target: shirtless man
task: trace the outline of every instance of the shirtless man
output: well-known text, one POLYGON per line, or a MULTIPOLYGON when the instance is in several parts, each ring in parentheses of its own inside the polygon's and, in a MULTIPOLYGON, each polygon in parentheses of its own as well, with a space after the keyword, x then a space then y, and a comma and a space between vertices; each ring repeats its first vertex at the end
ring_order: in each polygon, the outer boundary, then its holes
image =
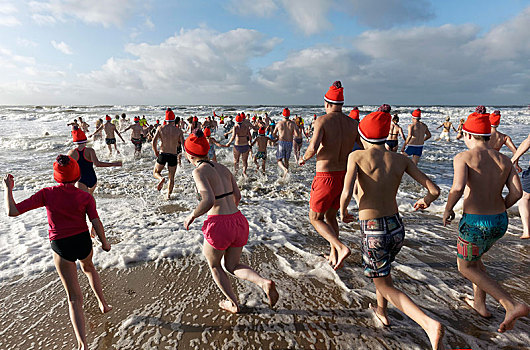
POLYGON ((435 129, 439 129, 443 127, 443 129, 438 139, 436 140, 440 140, 444 139, 446 141, 450 141, 450 130, 452 127, 454 131, 457 132, 459 132, 457 130, 450 121, 450 117, 446 117, 445 122, 444 122, 435 129))
POLYGON ((465 302, 483 317, 492 317, 486 306, 486 294, 490 295, 500 303, 506 311, 505 318, 498 328, 498 332, 504 332, 513 328, 517 318, 528 316, 530 309, 527 305, 515 301, 507 291, 487 273, 481 258, 505 233, 508 227, 508 217, 506 210, 516 203, 522 195, 521 183, 510 159, 492 148, 488 142, 491 131, 489 117, 483 106, 479 106, 468 118, 463 127, 465 143, 469 150, 459 153, 454 159, 454 178, 443 216, 443 226, 451 223, 455 216, 453 208, 464 194, 463 213, 460 222, 457 243, 457 263, 459 272, 467 279, 473 283, 474 299, 466 298, 465 302), (505 198, 502 194, 505 186, 509 189, 505 198))
POLYGON ((250 129, 249 124, 244 122, 244 117, 239 113, 236 118, 236 124, 232 130, 232 135, 227 144, 227 145, 231 145, 232 142, 234 142, 234 148, 233 152, 234 160, 234 174, 237 176, 239 165, 240 156, 242 158, 243 168, 243 174, 246 178, 247 176, 248 159, 250 148, 249 142, 251 138, 250 129))
POLYGON ((288 108, 284 108, 282 114, 284 119, 277 123, 275 128, 273 132, 273 137, 278 139, 278 147, 276 156, 278 165, 283 172, 283 178, 285 179, 288 173, 289 167, 289 161, 293 147, 293 140, 295 132, 297 128, 296 124, 291 120, 289 119, 290 115, 290 112, 288 108))
POLYGON ((420 121, 421 117, 421 109, 417 109, 412 112, 413 123, 408 126, 408 135, 405 141, 401 150, 402 154, 404 151, 408 156, 412 155, 412 160, 416 166, 417 165, 422 154, 424 142, 430 138, 431 134, 426 124, 425 124, 420 121))
POLYGON ((389 134, 385 143, 386 143, 386 149, 393 152, 396 152, 398 148, 398 136, 401 136, 404 140, 406 139, 404 135, 403 130, 399 125, 399 118, 397 114, 394 114, 390 128, 389 134))
POLYGON ((167 199, 170 199, 174 186, 174 179, 178 163, 178 154, 182 152, 181 146, 179 151, 179 145, 182 145, 184 141, 182 130, 179 128, 175 127, 175 116, 172 110, 169 107, 166 111, 165 121, 168 123, 158 128, 152 142, 152 148, 156 157, 157 157, 153 172, 154 177, 159 180, 157 188, 160 192, 166 180, 161 174, 167 162, 168 168, 168 174, 169 182, 167 195, 167 199), (161 140, 160 152, 158 148, 158 140, 161 140))
POLYGON ((272 121, 268 115, 268 113, 265 113, 263 119, 263 120, 265 124, 265 125, 269 125, 271 122, 272 121))
POLYGON ((501 116, 499 110, 495 110, 489 117, 490 122, 491 126, 491 134, 489 143, 492 148, 499 152, 503 145, 506 145, 512 152, 514 154, 516 153, 517 149, 512 140, 509 136, 497 131, 497 129, 500 124, 500 120, 501 116))
POLYGON ((135 147, 135 156, 141 156, 142 144, 143 128, 139 125, 139 121, 140 121, 139 117, 135 117, 134 120, 134 124, 132 124, 123 130, 122 132, 125 132, 131 129, 131 141, 135 147))
POLYGON ((91 136, 92 136, 102 129, 104 130, 106 136, 105 141, 108 147, 110 156, 112 153, 112 145, 114 145, 114 147, 117 153, 120 154, 120 153, 117 148, 115 134, 116 132, 123 142, 125 142, 119 131, 118 131, 116 127, 111 121, 111 117, 107 115, 106 116, 106 123, 100 126, 91 136))
POLYGON ((80 128, 85 134, 89 132, 88 127, 89 129, 89 124, 84 121, 83 121, 82 117, 79 117, 79 126, 80 128))
POLYGON ((512 162, 516 168, 518 172, 522 172, 521 177, 522 186, 523 194, 518 204, 518 207, 523 227, 523 233, 520 239, 530 239, 530 166, 523 172, 518 163, 521 156, 530 149, 530 133, 527 138, 522 142, 512 158, 512 162))
POLYGON ((385 145, 391 123, 390 106, 384 104, 377 112, 369 113, 359 124, 359 132, 364 149, 350 153, 340 204, 341 220, 346 223, 353 221, 353 216, 349 214, 347 209, 353 193, 354 183, 358 182, 359 194, 358 200, 360 225, 362 236, 362 259, 365 277, 372 278, 376 288, 377 308, 370 306, 376 317, 386 326, 390 325, 386 305, 390 302, 421 326, 427 334, 433 349, 442 349, 443 326, 437 321, 429 317, 403 292, 394 286, 391 275, 391 264, 403 245, 405 232, 396 201, 396 196, 402 177, 405 172, 428 190, 428 194, 413 205, 416 210, 426 208, 439 196, 440 190, 408 157, 386 150, 385 145))
POLYGON ((340 81, 335 81, 324 96, 326 114, 320 117, 314 121, 314 132, 307 149, 298 164, 302 165, 316 154, 316 175, 311 186, 311 190, 309 218, 311 223, 318 233, 330 243, 330 252, 327 260, 335 270, 342 266, 344 259, 350 255, 350 249, 339 240, 339 229, 336 215, 340 207, 340 199, 346 170, 348 154, 352 151, 355 142, 359 140, 357 128, 359 123, 341 112, 344 103, 343 88, 340 81))

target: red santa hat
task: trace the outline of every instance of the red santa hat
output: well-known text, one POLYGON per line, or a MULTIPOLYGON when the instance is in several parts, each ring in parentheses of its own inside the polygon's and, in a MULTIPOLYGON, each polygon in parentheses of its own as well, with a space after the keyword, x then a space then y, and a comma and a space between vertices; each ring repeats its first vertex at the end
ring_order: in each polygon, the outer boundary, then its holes
POLYGON ((74 144, 82 144, 87 142, 87 138, 85 134, 82 130, 77 128, 71 132, 74 144))
POLYGON ((360 136, 367 141, 372 143, 376 143, 385 141, 389 133, 390 129, 391 121, 391 116, 389 112, 383 111, 378 111, 369 114, 362 119, 359 124, 358 128, 360 136))
POLYGON ((241 123, 243 121, 244 117, 240 114, 239 113, 236 117, 236 121, 237 123, 241 123))
POLYGON ((175 119, 175 115, 173 111, 172 112, 171 108, 167 108, 166 112, 165 113, 165 120, 170 121, 174 121, 175 119))
POLYGON ((106 121, 110 121, 111 119, 112 118, 108 115, 106 115, 105 119, 106 121))
MULTIPOLYGON (((480 136, 491 136, 491 124, 489 118, 489 114, 485 113, 481 113, 474 112, 468 116, 467 120, 463 125, 462 129, 469 134, 480 136)), ((483 111, 485 112, 485 107, 483 111)))
POLYGON ((351 112, 350 111, 349 117, 355 120, 359 120, 359 112, 360 114, 358 107, 354 107, 351 112))
POLYGON ((192 119, 193 122, 198 122, 198 117, 194 116, 192 119))
POLYGON ((336 104, 343 104, 344 102, 343 89, 342 85, 340 81, 335 81, 330 87, 324 97, 324 100, 329 103, 336 104))
POLYGON ((190 134, 188 138, 185 140, 184 147, 187 153, 193 156, 198 157, 203 157, 207 155, 210 148, 210 146, 204 134, 201 130, 198 130, 194 133, 190 134))
POLYGON ((257 119, 256 115, 255 117, 254 115, 252 118, 253 121, 256 121, 257 119))
POLYGON ((58 155, 53 165, 54 173, 54 178, 56 182, 63 183, 71 183, 76 182, 81 177, 79 165, 72 157, 65 155, 58 155))
POLYGON ((282 114, 285 117, 289 117, 290 115, 290 110, 288 108, 284 108, 282 114))
POLYGON ((499 126, 500 122, 501 115, 499 110, 495 110, 489 117, 490 123, 492 127, 496 127, 499 126))
POLYGON ((417 110, 414 110, 411 114, 413 118, 417 118, 417 119, 421 118, 421 110, 419 109, 415 109, 417 110))
POLYGON ((211 136, 211 132, 210 128, 205 128, 203 132, 205 136, 205 137, 209 137, 211 136))
POLYGON ((264 127, 260 127, 258 131, 258 134, 261 135, 265 135, 265 129, 264 127))

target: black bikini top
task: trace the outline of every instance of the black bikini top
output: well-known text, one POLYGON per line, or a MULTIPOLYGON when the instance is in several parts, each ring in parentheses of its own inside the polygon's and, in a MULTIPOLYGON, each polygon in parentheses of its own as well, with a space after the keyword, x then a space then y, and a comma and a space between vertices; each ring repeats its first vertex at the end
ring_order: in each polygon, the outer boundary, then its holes
MULTIPOLYGON (((215 199, 221 199, 228 196, 233 194, 233 191, 219 195, 215 196, 215 199)), ((199 166, 203 164, 204 163, 206 163, 214 167, 214 165, 211 161, 207 160, 198 160, 199 166)))

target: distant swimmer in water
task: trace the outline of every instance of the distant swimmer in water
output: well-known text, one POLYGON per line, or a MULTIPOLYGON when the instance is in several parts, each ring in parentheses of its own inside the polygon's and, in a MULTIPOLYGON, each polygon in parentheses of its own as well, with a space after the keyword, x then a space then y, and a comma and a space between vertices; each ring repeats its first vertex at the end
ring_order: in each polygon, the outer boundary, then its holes
POLYGON ((231 131, 232 135, 227 144, 227 145, 231 145, 232 142, 234 142, 233 156, 234 158, 234 172, 236 177, 238 172, 239 167, 239 163, 240 157, 242 160, 243 174, 246 178, 247 176, 248 159, 250 148, 250 141, 251 137, 250 128, 247 123, 244 122, 244 117, 239 113, 236 118, 236 124, 231 131))
POLYGON ((408 126, 408 135, 403 145, 401 152, 405 153, 409 156, 413 155, 412 156, 412 161, 417 165, 422 154, 424 145, 424 142, 430 138, 431 134, 426 124, 420 121, 421 117, 421 109, 417 109, 412 112, 413 123, 408 126))
POLYGON ((261 127, 258 131, 258 135, 251 144, 251 148, 255 144, 259 145, 258 146, 258 150, 254 155, 253 159, 258 171, 260 170, 260 166, 257 160, 261 160, 261 170, 264 175, 266 174, 267 147, 269 139, 265 134, 265 128, 261 127))
POLYGON ((436 140, 441 140, 450 141, 450 131, 451 127, 455 132, 459 132, 455 129, 453 125, 450 121, 450 117, 446 117, 445 122, 444 122, 436 128, 439 129, 443 127, 443 129, 438 139, 436 140))
POLYGON ((362 235, 361 248, 364 276, 373 279, 376 289, 377 307, 371 308, 377 318, 386 326, 390 325, 386 304, 391 303, 421 326, 427 334, 434 350, 443 348, 442 339, 444 332, 443 325, 428 316, 403 292, 394 286, 391 275, 391 264, 404 244, 405 232, 404 226, 398 210, 396 196, 403 174, 406 173, 428 190, 426 196, 418 200, 414 205, 415 210, 427 208, 439 195, 439 188, 406 156, 386 150, 385 144, 391 125, 390 105, 382 105, 379 110, 364 117, 359 125, 359 132, 364 149, 350 153, 340 203, 340 212, 341 220, 346 223, 354 221, 354 217, 348 213, 347 209, 352 197, 354 184, 357 179, 360 191, 359 200, 359 222, 362 235))
POLYGON ((386 140, 386 149, 392 151, 392 152, 396 152, 398 148, 398 136, 401 136, 404 141, 406 139, 404 135, 403 130, 399 125, 399 118, 397 114, 394 114, 390 128, 389 134, 386 140))
POLYGON ((511 160, 518 172, 522 172, 521 177, 522 186, 523 194, 518 204, 519 211, 523 227, 523 233, 520 239, 530 239, 530 163, 528 169, 523 172, 518 163, 521 156, 527 152, 530 147, 530 133, 527 138, 522 142, 517 150, 511 160))
POLYGON ((456 131, 457 133, 456 139, 459 140, 463 137, 463 132, 462 128, 465 121, 465 119, 460 119, 459 125, 456 131))
POLYGON ((130 128, 131 132, 131 141, 135 148, 135 152, 134 155, 137 156, 141 156, 142 144, 143 144, 142 139, 144 135, 144 129, 139 125, 140 119, 139 117, 134 117, 134 124, 132 124, 126 128, 121 131, 123 132, 127 132, 130 128))
POLYGON ((208 159, 217 162, 215 147, 216 145, 220 147, 229 148, 229 145, 225 145, 220 143, 214 138, 211 136, 211 132, 210 128, 205 128, 203 132, 209 143, 210 147, 208 153, 208 159))
POLYGON ((342 191, 348 156, 352 150, 355 142, 359 142, 358 127, 358 122, 342 113, 342 107, 344 103, 343 88, 340 81, 335 81, 324 96, 326 114, 314 120, 314 132, 307 149, 299 164, 303 165, 311 158, 316 155, 316 174, 311 185, 309 218, 311 223, 318 233, 330 243, 330 252, 327 258, 329 263, 335 270, 342 267, 344 261, 351 253, 349 248, 339 240, 339 227, 337 221, 337 213, 340 207, 340 196, 342 191))
POLYGON ((110 156, 112 153, 112 145, 114 145, 114 147, 117 153, 120 154, 120 153, 117 148, 115 134, 116 132, 123 142, 125 142, 119 131, 118 131, 116 127, 111 121, 111 117, 107 115, 106 118, 106 123, 102 125, 98 128, 96 130, 90 137, 96 134, 101 130, 103 129, 106 135, 105 141, 108 147, 110 156))
POLYGON ((516 153, 517 149, 510 136, 509 136, 498 131, 498 127, 500 124, 501 115, 499 110, 495 110, 489 117, 490 122, 491 126, 491 134, 489 143, 492 148, 499 152, 503 145, 506 145, 514 155, 516 153))
POLYGON ((253 283, 260 287, 266 294, 271 307, 275 305, 278 300, 279 296, 273 281, 262 277, 250 267, 239 262, 243 248, 248 242, 249 226, 247 219, 238 209, 241 196, 236 180, 231 172, 224 166, 218 163, 209 161, 207 155, 210 145, 200 130, 186 138, 185 145, 186 158, 196 167, 192 173, 195 184, 201 198, 199 204, 185 220, 184 225, 187 231, 195 219, 207 213, 209 217, 203 222, 202 231, 204 236, 203 253, 209 265, 213 279, 226 299, 218 303, 219 307, 231 313, 238 313, 240 310, 238 301, 221 261, 224 257, 224 267, 230 274, 253 283))
MULTIPOLYGON (((103 294, 100 277, 92 262, 93 250, 86 219, 88 217, 96 231, 104 251, 109 251, 111 247, 106 238, 102 222, 100 221, 93 196, 75 187, 74 183, 80 178, 81 174, 77 162, 69 156, 59 155, 53 165, 54 171, 54 178, 60 185, 42 189, 24 201, 16 203, 13 197, 14 178, 10 173, 4 177, 6 213, 10 216, 17 216, 34 209, 46 206, 49 225, 49 238, 55 266, 67 295, 67 300, 71 322, 77 339, 78 349, 88 349, 83 308, 83 295, 78 281, 76 261, 79 260, 82 270, 87 277, 98 302, 99 310, 103 313, 109 312, 112 308, 106 301, 103 294)), ((50 317, 50 310, 46 310, 46 317, 50 317)))
POLYGON ((297 127, 294 121, 290 120, 290 111, 288 108, 284 108, 282 114, 284 119, 277 123, 273 132, 273 137, 278 140, 277 145, 277 151, 276 155, 277 163, 280 168, 283 172, 283 178, 285 179, 288 173, 289 169, 289 161, 293 147, 293 141, 295 130, 297 127))
POLYGON ((530 310, 528 306, 514 300, 506 290, 486 272, 486 268, 482 261, 482 257, 505 233, 508 227, 508 216, 506 211, 522 197, 521 182, 510 159, 492 148, 488 142, 491 131, 489 116, 486 112, 484 106, 478 106, 475 112, 468 117, 463 127, 465 143, 469 150, 459 153, 454 159, 454 178, 443 216, 443 226, 451 223, 455 216, 453 208, 464 194, 463 213, 459 225, 457 244, 457 263, 459 272, 467 279, 473 283, 474 299, 465 298, 466 303, 484 317, 492 317, 486 306, 486 294, 490 295, 500 303, 506 311, 505 318, 498 328, 501 333, 512 329, 517 319, 528 315, 530 310), (506 185, 508 192, 503 198, 503 190, 506 185))
POLYGON ((181 130, 175 126, 175 116, 173 111, 169 108, 166 111, 165 121, 168 123, 158 128, 152 142, 152 146, 156 160, 153 172, 154 177, 159 180, 157 187, 158 192, 162 189, 165 179, 161 174, 167 162, 168 170, 168 176, 169 182, 168 186, 167 199, 170 199, 174 186, 174 179, 179 159, 178 155, 182 152, 182 147, 180 146, 184 140, 182 130, 181 130), (158 140, 161 140, 160 153, 158 149, 158 140))

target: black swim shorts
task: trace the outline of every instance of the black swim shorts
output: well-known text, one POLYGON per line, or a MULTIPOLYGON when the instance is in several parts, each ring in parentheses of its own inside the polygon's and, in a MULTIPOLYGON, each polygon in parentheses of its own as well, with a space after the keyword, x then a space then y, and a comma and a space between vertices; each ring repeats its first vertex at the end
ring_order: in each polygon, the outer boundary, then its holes
POLYGON ((178 162, 178 157, 176 154, 164 153, 160 153, 157 159, 157 163, 163 165, 168 164, 168 166, 172 167, 177 166, 178 162))
POLYGON ((92 250, 92 240, 88 231, 78 234, 69 237, 51 241, 51 247, 54 252, 64 259, 73 262, 77 260, 81 260, 85 259, 89 255, 92 250))
POLYGON ((114 138, 106 138, 105 141, 107 145, 116 144, 116 139, 114 138))

